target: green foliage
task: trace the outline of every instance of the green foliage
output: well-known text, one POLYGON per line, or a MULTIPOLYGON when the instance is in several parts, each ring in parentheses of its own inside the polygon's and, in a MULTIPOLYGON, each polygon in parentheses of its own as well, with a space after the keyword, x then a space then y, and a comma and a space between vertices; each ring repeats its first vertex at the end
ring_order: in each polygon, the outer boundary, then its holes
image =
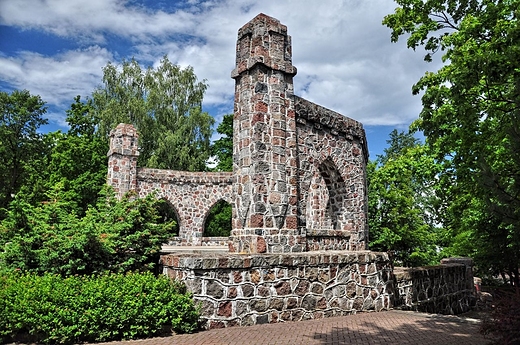
POLYGON ((224 116, 222 121, 217 128, 217 132, 223 136, 215 141, 212 146, 212 155, 217 156, 217 164, 214 170, 217 171, 233 171, 233 118, 234 114, 228 114, 224 116))
POLYGON ((26 90, 21 91, 15 90, 10 94, 0 91, 0 182, 0 209, 6 207, 12 199, 12 195, 17 194, 28 178, 29 172, 36 170, 41 167, 40 163, 46 152, 46 147, 42 145, 41 136, 38 132, 40 126, 47 124, 47 120, 42 117, 46 111, 45 102, 38 96, 33 96, 26 90))
POLYGON ((88 209, 86 215, 82 217, 75 213, 75 204, 61 199, 62 191, 57 188, 49 193, 49 201, 37 206, 33 206, 22 200, 15 199, 12 203, 6 218, 0 222, 0 267, 40 273, 49 272, 67 276, 77 274, 89 274, 107 271, 120 272, 151 270, 157 261, 161 246, 171 234, 175 222, 158 223, 157 209, 160 202, 151 195, 145 198, 132 198, 128 195, 121 201, 117 201, 112 193, 102 193, 97 205, 88 209))
POLYGON ((95 342, 150 337, 166 331, 185 332, 193 332, 197 329, 198 312, 194 305, 191 297, 180 283, 175 283, 165 276, 154 277, 151 273, 108 274, 97 276, 75 276, 64 278, 49 273, 42 275, 0 272, 0 341, 14 340, 27 335, 29 340, 47 343, 69 344, 88 341, 95 342))
MULTIPOLYGON (((442 174, 439 178, 446 188, 445 215, 443 222, 448 231, 447 238, 457 239, 461 236, 472 241, 479 256, 488 259, 476 262, 480 268, 494 274, 496 270, 511 275, 516 286, 520 284, 520 42, 519 1, 433 0, 396 0, 399 6, 393 14, 386 16, 383 22, 392 29, 392 40, 396 41, 401 35, 409 35, 408 46, 412 48, 422 46, 427 50, 426 60, 430 61, 434 52, 443 51, 443 65, 437 72, 427 72, 412 89, 414 93, 425 92, 422 98, 423 106, 419 119, 413 127, 422 130, 427 138, 426 143, 438 153, 437 160, 444 165, 442 174), (497 247, 504 248, 506 252, 498 252, 497 247)), ((451 242, 452 249, 461 246, 457 243, 451 242)))
MULTIPOLYGON (((216 157, 217 165, 211 170, 216 171, 224 171, 231 172, 233 168, 233 114, 226 114, 217 128, 217 132, 222 135, 219 139, 214 142, 211 148, 212 150, 212 155, 216 157)), ((228 203, 221 200, 211 208, 206 220, 204 230, 204 236, 215 237, 226 237, 230 236, 232 225, 232 206, 228 203)))
POLYGON ((435 174, 437 170, 432 158, 424 146, 419 144, 412 134, 399 133, 395 130, 390 134, 389 148, 385 149, 385 155, 379 156, 377 160, 369 163, 367 170, 368 179, 370 246, 372 250, 393 252, 395 262, 400 265, 409 266, 416 266, 435 263, 437 259, 436 250, 436 238, 438 230, 435 226, 435 193, 432 183, 435 174))
POLYGON ((93 116, 91 101, 83 102, 78 95, 67 113, 67 121, 70 127, 67 133, 59 131, 47 133, 40 138, 39 146, 45 149, 46 154, 38 161, 38 165, 33 164, 27 172, 27 177, 18 194, 18 198, 22 198, 33 205, 47 200, 47 191, 53 189, 58 184, 61 191, 61 199, 75 205, 74 209, 82 215, 84 215, 88 207, 96 203, 98 194, 106 182, 108 142, 106 138, 99 136, 97 128, 100 121, 93 116))
POLYGON ((207 217, 205 224, 204 232, 204 236, 213 237, 226 237, 230 236, 232 225, 232 205, 222 200, 214 205, 211 209, 207 217))
POLYGON ((136 126, 140 134, 139 141, 140 154, 138 164, 142 166, 190 171, 204 171, 210 154, 210 140, 214 119, 207 113, 202 111, 202 101, 207 85, 203 82, 198 82, 192 67, 183 68, 171 63, 165 55, 158 67, 154 69, 149 67, 145 70, 133 59, 129 61, 123 61, 121 68, 109 63, 104 69, 103 86, 93 93, 93 103, 97 116, 101 119, 100 130, 105 137, 118 123, 130 123, 136 126))

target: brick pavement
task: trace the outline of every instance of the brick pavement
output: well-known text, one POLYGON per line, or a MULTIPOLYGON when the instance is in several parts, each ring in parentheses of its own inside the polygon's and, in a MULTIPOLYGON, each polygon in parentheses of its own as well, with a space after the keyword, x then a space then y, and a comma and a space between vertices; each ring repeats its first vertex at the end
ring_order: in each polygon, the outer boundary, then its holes
POLYGON ((296 322, 258 325, 246 327, 236 327, 203 331, 199 333, 132 341, 104 343, 108 345, 167 345, 171 344, 182 345, 249 345, 260 344, 264 345, 311 344, 319 345, 360 344, 366 345, 373 344, 383 344, 462 345, 483 345, 489 342, 478 333, 478 324, 473 321, 452 316, 433 315, 421 313, 397 311, 387 311, 376 313, 362 313, 354 315, 296 322))

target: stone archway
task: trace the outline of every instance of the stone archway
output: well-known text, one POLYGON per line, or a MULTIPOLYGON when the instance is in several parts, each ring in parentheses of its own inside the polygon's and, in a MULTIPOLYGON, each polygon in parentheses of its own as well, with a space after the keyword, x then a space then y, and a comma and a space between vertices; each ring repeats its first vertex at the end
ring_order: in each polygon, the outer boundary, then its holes
POLYGON ((176 208, 168 199, 163 197, 161 198, 162 202, 159 206, 158 211, 160 218, 157 223, 165 223, 173 220, 177 223, 173 231, 172 236, 179 236, 179 231, 181 224, 180 218, 178 212, 176 208))
POLYGON ((347 193, 346 184, 332 159, 327 158, 317 167, 312 178, 309 193, 307 211, 307 228, 313 230, 343 230, 345 221, 345 204, 347 193))
POLYGON ((232 205, 228 202, 222 199, 213 204, 210 208, 205 218, 204 224, 203 237, 228 237, 231 235, 232 225, 232 205))

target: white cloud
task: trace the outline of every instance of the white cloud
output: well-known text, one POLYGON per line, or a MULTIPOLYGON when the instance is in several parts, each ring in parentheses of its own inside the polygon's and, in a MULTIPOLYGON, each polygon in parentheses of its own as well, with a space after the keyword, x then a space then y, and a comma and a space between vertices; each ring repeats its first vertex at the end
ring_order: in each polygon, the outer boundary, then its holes
POLYGON ((61 106, 71 104, 76 95, 86 96, 90 94, 95 86, 101 83, 102 75, 102 67, 109 61, 113 59, 111 54, 104 48, 93 46, 86 49, 70 51, 50 57, 31 52, 25 51, 11 57, 0 56, 0 64, 2 68, 0 72, 0 78, 19 89, 28 89, 33 94, 37 94, 49 103, 61 106))
POLYGON ((130 52, 144 64, 157 63, 166 53, 173 63, 193 66, 199 79, 206 79, 210 87, 206 94, 205 105, 220 109, 224 113, 231 112, 234 88, 230 73, 234 66, 237 30, 260 12, 273 16, 287 26, 293 45, 293 63, 299 70, 294 80, 296 93, 310 100, 368 124, 377 125, 403 125, 416 118, 420 109, 420 98, 411 96, 410 89, 427 68, 436 69, 423 63, 421 54, 408 51, 403 43, 390 44, 390 30, 380 25, 384 15, 391 13, 396 6, 392 0, 289 0, 285 1, 269 0, 260 1, 237 0, 210 1, 194 0, 184 1, 184 6, 172 10, 171 3, 157 4, 155 9, 146 8, 137 1, 117 0, 9 0, 0 2, 0 24, 45 31, 59 36, 80 39, 80 45, 88 48, 59 53, 53 56, 43 56, 28 51, 9 57, 0 57, 0 78, 19 88, 26 88, 40 95, 50 103, 62 104, 71 102, 76 94, 87 96, 101 81, 101 67, 114 57, 129 58, 105 43, 109 37, 118 37, 131 45, 130 52))
POLYGON ((0 2, 0 24, 20 27, 26 29, 39 29, 63 37, 75 37, 85 40, 92 40, 98 43, 102 43, 107 33, 137 40, 143 40, 147 37, 162 36, 174 33, 189 34, 193 25, 194 15, 181 10, 174 13, 166 13, 162 11, 152 11, 140 6, 132 6, 132 2, 123 0, 83 0, 79 1, 61 0, 10 0, 0 2))

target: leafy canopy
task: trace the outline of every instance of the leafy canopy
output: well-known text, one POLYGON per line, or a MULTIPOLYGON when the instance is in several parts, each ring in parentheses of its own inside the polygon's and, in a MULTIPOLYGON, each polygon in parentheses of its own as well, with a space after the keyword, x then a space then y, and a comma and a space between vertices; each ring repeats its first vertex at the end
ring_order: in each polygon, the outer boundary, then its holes
POLYGON ((214 119, 207 113, 202 111, 202 100, 207 87, 205 82, 198 82, 192 67, 182 68, 171 63, 165 55, 157 68, 148 67, 144 71, 136 60, 123 61, 121 68, 110 63, 104 67, 103 85, 93 93, 93 104, 96 116, 100 118, 100 132, 105 136, 120 123, 130 123, 136 126, 140 134, 139 143, 140 148, 139 165, 148 167, 192 171, 204 171, 210 154, 210 141, 214 119))
POLYGON ((437 241, 436 214, 435 205, 436 197, 432 182, 438 170, 432 156, 424 146, 410 133, 399 132, 395 130, 390 133, 390 138, 387 142, 390 146, 374 161, 370 162, 367 168, 369 211, 370 249, 380 251, 392 251, 396 264, 406 266, 419 266, 437 262, 436 245, 437 241))
POLYGON ((171 221, 159 223, 158 207, 162 201, 156 200, 154 195, 136 199, 131 195, 127 195, 121 201, 117 200, 111 191, 103 190, 97 204, 89 208, 83 217, 75 212, 75 203, 63 199, 60 183, 48 193, 48 201, 38 205, 32 205, 21 199, 16 199, 11 202, 6 218, 0 222, 0 268, 17 269, 28 272, 42 273, 47 272, 68 276, 78 274, 90 274, 108 271, 117 273, 133 271, 145 271, 151 269, 158 260, 158 255, 162 245, 171 236, 175 223, 171 221))
POLYGON ((444 164, 444 173, 441 177, 449 188, 451 195, 445 223, 453 232, 452 237, 470 231, 475 244, 489 243, 478 248, 480 253, 487 253, 486 258, 494 257, 495 266, 491 267, 484 261, 479 262, 482 268, 486 266, 495 273, 507 271, 519 285, 520 279, 518 271, 520 262, 520 23, 520 0, 397 0, 398 7, 394 13, 385 17, 383 23, 392 29, 392 41, 404 35, 408 36, 408 48, 423 46, 427 52, 424 60, 431 61, 433 54, 441 52, 444 64, 437 72, 427 72, 413 87, 413 93, 425 92, 422 98, 423 108, 413 128, 424 131, 427 144, 438 152, 437 160, 444 164), (501 253, 492 250, 499 246, 505 250, 501 253))
POLYGON ((46 153, 46 148, 42 143, 42 135, 37 131, 41 126, 47 124, 47 120, 42 117, 46 112, 45 102, 38 96, 31 95, 27 90, 15 90, 10 94, 0 91, 0 182, 0 208, 5 208, 14 196, 26 182, 31 171, 37 171, 40 167, 39 163, 46 153))

